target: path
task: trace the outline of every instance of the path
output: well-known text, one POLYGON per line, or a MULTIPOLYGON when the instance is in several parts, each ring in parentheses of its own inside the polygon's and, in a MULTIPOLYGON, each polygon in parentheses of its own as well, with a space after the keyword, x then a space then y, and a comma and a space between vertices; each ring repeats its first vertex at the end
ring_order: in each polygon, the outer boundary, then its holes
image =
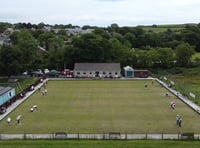
POLYGON ((155 80, 168 90, 173 94, 176 96, 186 104, 199 114, 200 114, 200 107, 190 100, 185 96, 181 94, 177 91, 171 88, 169 88, 167 84, 160 80, 156 78, 155 80))

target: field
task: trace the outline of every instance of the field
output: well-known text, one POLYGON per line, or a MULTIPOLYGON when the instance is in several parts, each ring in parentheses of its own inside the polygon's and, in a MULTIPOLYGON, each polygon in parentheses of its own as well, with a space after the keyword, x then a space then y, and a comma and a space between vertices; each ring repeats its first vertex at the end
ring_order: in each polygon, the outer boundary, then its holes
POLYGON ((135 134, 138 133, 159 133, 163 132, 166 133, 191 132, 200 133, 200 120, 199 115, 171 94, 168 98, 163 95, 168 91, 155 82, 153 83, 149 80, 120 81, 86 80, 77 80, 75 81, 48 81, 47 88, 48 92, 47 96, 42 96, 40 91, 38 91, 9 115, 12 119, 11 125, 6 124, 6 118, 0 122, 0 133, 48 133, 57 132, 80 133, 101 133, 118 132, 135 134), (183 126, 180 130, 175 123, 175 118, 177 114, 180 114, 183 120, 183 126), (17 125, 15 120, 18 114, 22 115, 21 125, 17 125), (173 99, 176 103, 176 110, 172 111, 170 108, 170 103, 173 99), (35 104, 39 107, 37 110, 33 112, 28 111, 35 104), (148 88, 144 88, 144 84, 148 84, 148 88))
POLYGON ((200 59, 200 53, 198 52, 197 52, 192 56, 191 60, 200 59))
POLYGON ((152 31, 156 33, 165 32, 169 29, 173 31, 178 33, 182 30, 184 29, 185 25, 183 24, 178 25, 180 24, 172 24, 170 25, 157 25, 153 26, 155 25, 151 26, 140 26, 146 31, 152 31))
POLYGON ((26 147, 36 148, 40 147, 41 148, 59 148, 63 147, 70 148, 116 148, 199 148, 200 146, 200 142, 198 141, 172 141, 164 140, 166 141, 158 140, 147 140, 149 141, 143 140, 121 141, 114 140, 116 141, 108 140, 110 141, 104 140, 105 141, 99 140, 51 140, 13 140, 9 141, 0 141, 0 145, 4 148, 28 148, 26 147))
MULTIPOLYGON (((182 72, 177 74, 172 74, 165 72, 167 73, 163 74, 169 80, 165 81, 167 84, 170 83, 171 80, 175 82, 175 89, 183 94, 187 95, 188 98, 192 101, 200 105, 200 76, 199 78, 200 72, 200 67, 195 67, 191 68, 184 68, 177 70, 182 72), (190 96, 189 94, 190 92, 194 93, 196 96, 196 98, 195 99, 190 96)), ((159 77, 164 77, 162 76, 161 76, 159 77)))
POLYGON ((190 77, 184 76, 171 76, 170 78, 174 80, 175 80, 176 84, 176 88, 182 92, 182 94, 186 94, 188 97, 189 98, 194 102, 198 103, 199 106, 200 104, 200 80, 199 76, 194 76, 190 77), (196 97, 195 99, 190 96, 189 94, 190 92, 194 93, 196 97))

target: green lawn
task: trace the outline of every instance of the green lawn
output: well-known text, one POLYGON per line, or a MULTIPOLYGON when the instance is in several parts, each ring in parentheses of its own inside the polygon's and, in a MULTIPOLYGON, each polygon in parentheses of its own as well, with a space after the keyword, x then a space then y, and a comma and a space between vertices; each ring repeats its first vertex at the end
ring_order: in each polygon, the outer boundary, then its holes
POLYGON ((184 25, 182 25, 176 24, 178 25, 174 24, 175 25, 172 24, 170 25, 156 25, 156 27, 152 26, 141 26, 143 30, 144 29, 146 31, 151 31, 156 33, 165 32, 169 29, 173 31, 178 33, 179 32, 184 29, 184 25))
POLYGON ((200 53, 198 52, 197 52, 192 56, 191 60, 193 61, 196 60, 200 60, 200 53))
POLYGON ((26 147, 36 148, 40 147, 41 148, 63 148, 61 147, 70 148, 118 148, 199 148, 200 146, 200 142, 198 141, 174 141, 164 140, 166 141, 158 140, 138 140, 124 141, 120 141, 114 140, 116 141, 108 140, 110 141, 104 140, 105 141, 99 140, 14 140, 8 141, 0 141, 0 146, 4 148, 28 148, 26 147))
POLYGON ((16 93, 18 93, 22 91, 22 90, 26 88, 31 84, 32 84, 38 80, 38 78, 36 77, 32 77, 28 78, 19 78, 17 82, 20 82, 18 84, 20 85, 16 85, 10 84, 8 82, 8 78, 0 78, 0 85, 4 87, 9 87, 7 86, 15 87, 16 91, 16 93))
POLYGON ((183 120, 183 127, 181 128, 181 132, 191 132, 200 133, 200 120, 199 115, 171 94, 170 97, 165 97, 164 94, 166 90, 160 87, 157 83, 151 84, 151 81, 143 81, 139 80, 131 81, 117 81, 89 80, 75 81, 49 81, 47 85, 48 92, 48 96, 42 96, 40 91, 38 91, 9 115, 13 121, 10 126, 7 124, 5 119, 0 122, 0 133, 50 133, 54 132, 83 133, 106 133, 110 132, 135 133, 162 133, 160 132, 169 133, 178 133, 179 129, 175 123, 175 115, 180 114, 183 120), (16 124, 15 117, 20 114, 22 115, 22 124, 18 126, 16 124), (176 101, 176 110, 173 112, 170 108, 170 101, 172 100, 176 101), (36 103, 38 107, 38 110, 34 112, 30 113, 29 110, 36 103), (144 83, 148 83, 148 88, 144 88, 144 83))
POLYGON ((183 73, 179 74, 175 74, 171 75, 171 74, 166 75, 166 76, 168 79, 167 83, 172 80, 173 81, 175 82, 175 88, 183 94, 187 95, 189 99, 190 99, 194 102, 197 102, 199 106, 200 104, 200 76, 199 78, 200 72, 200 67, 194 67, 196 68, 192 68, 182 69, 183 73), (195 99, 190 96, 189 94, 190 92, 194 93, 196 96, 196 98, 195 99))

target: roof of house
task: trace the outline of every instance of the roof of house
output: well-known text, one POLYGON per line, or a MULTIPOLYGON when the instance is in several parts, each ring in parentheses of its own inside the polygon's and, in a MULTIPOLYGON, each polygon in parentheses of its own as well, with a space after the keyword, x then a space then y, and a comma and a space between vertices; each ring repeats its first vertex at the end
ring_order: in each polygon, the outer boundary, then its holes
POLYGON ((138 72, 148 72, 148 70, 142 69, 136 69, 133 71, 138 72))
POLYGON ((12 89, 14 88, 8 87, 7 87, 5 88, 0 89, 0 96, 1 96, 12 89))
POLYGON ((121 71, 120 64, 121 63, 75 63, 74 70, 77 71, 121 71))
POLYGON ((135 69, 131 68, 133 67, 128 66, 124 67, 124 70, 127 71, 133 71, 135 69))

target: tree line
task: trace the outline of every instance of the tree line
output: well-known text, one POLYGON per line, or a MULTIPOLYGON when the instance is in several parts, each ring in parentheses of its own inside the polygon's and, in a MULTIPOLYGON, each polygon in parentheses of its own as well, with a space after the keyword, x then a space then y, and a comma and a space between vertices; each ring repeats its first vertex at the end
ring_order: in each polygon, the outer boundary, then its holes
MULTIPOLYGON (((46 25, 41 23, 37 25, 23 23, 15 24, 15 25, 7 23, 0 23, 0 33, 2 33, 9 27, 19 30, 10 34, 11 44, 0 46, 0 75, 6 75, 8 76, 21 73, 25 70, 42 68, 41 69, 47 68, 52 69, 62 70, 65 64, 67 69, 73 69, 74 63, 79 62, 119 62, 123 66, 129 65, 135 68, 159 68, 166 69, 177 66, 184 67, 188 67, 192 65, 191 60, 191 56, 196 52, 200 51, 200 24, 193 24, 183 25, 183 29, 177 31, 169 28, 164 31, 158 32, 146 30, 141 26, 133 27, 120 27, 116 24, 112 24, 108 27, 98 27, 84 26, 83 29, 91 28, 95 29, 92 33, 67 36, 64 29, 68 27, 74 27, 71 25, 55 25, 50 27, 56 28, 60 28, 60 31, 56 33, 53 31, 44 31, 42 28, 46 25), (41 46, 45 51, 41 50, 41 46)), ((160 26, 153 25, 155 29, 160 26)))

